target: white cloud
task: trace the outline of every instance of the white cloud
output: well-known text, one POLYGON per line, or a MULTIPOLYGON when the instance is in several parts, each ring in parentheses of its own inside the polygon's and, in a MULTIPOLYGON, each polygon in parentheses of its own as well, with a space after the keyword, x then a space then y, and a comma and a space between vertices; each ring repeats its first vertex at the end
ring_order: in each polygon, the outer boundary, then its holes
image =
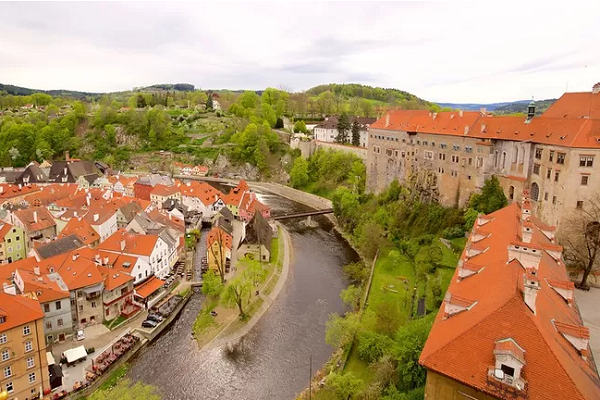
POLYGON ((0 3, 0 82, 42 89, 64 88, 87 91, 112 91, 156 83, 187 82, 203 88, 259 89, 282 84, 300 91, 321 83, 354 82, 406 90, 428 100, 458 102, 489 102, 534 98, 539 99, 561 96, 568 84, 569 91, 589 91, 593 83, 600 81, 600 30, 594 28, 600 5, 593 3, 544 3, 543 7, 530 3, 483 2, 473 3, 315 3, 309 2, 283 3, 165 3, 0 3))

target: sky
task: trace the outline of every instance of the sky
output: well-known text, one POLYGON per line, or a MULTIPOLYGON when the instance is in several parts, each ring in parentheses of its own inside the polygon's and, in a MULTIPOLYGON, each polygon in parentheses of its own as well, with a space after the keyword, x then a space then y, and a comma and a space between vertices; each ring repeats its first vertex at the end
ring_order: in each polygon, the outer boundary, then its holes
POLYGON ((154 2, 68 3, 0 3, 0 82, 38 89, 65 89, 95 92, 119 91, 159 83, 190 83, 201 89, 242 89, 257 90, 272 86, 300 92, 321 83, 356 83, 405 90, 429 101, 463 103, 486 103, 530 99, 556 98, 566 91, 590 91, 593 84, 600 81, 600 31, 597 27, 600 3, 552 2, 529 3, 487 2, 384 2, 221 2, 199 3, 154 2))

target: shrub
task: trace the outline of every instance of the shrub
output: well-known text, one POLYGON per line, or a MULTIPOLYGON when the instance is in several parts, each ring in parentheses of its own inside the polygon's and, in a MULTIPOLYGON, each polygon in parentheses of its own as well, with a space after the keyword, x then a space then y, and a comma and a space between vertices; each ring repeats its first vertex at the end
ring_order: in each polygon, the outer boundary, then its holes
POLYGON ((359 357, 365 361, 372 363, 377 361, 386 354, 391 353, 393 346, 393 340, 386 336, 372 331, 363 331, 358 336, 358 346, 357 348, 359 357))
POLYGON ((445 239, 449 239, 458 238, 464 236, 464 228, 458 225, 456 225, 450 228, 446 228, 443 232, 443 236, 445 239))

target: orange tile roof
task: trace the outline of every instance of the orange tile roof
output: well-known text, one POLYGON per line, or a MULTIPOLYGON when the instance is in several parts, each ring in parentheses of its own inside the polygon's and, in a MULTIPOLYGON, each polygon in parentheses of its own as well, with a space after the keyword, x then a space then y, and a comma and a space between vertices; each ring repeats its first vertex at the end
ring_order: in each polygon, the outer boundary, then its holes
POLYGON ((563 334, 581 338, 589 339, 590 335, 589 332, 589 328, 556 321, 554 324, 558 332, 563 333, 563 334))
POLYGON ((8 233, 12 230, 14 226, 8 223, 2 222, 0 220, 0 242, 3 242, 7 233, 8 233))
POLYGON ((0 332, 4 332, 16 327, 44 318, 44 314, 38 301, 23 296, 11 295, 0 290, 0 316, 5 317, 5 322, 0 324, 0 332))
POLYGON ((152 190, 150 193, 158 196, 167 197, 175 194, 179 192, 179 188, 175 185, 171 186, 167 186, 162 184, 157 184, 152 190))
POLYGON ((36 275, 33 271, 31 271, 20 269, 16 269, 24 284, 24 292, 34 292, 40 303, 44 303, 61 299, 70 297, 69 291, 61 289, 57 282, 49 279, 47 275, 43 274, 36 275))
POLYGON ((40 202, 40 205, 44 205, 47 206, 57 201, 58 200, 72 196, 77 192, 78 188, 77 184, 51 184, 41 188, 39 192, 29 195, 24 198, 29 204, 33 204, 36 200, 40 202))
POLYGON ((504 354, 508 353, 512 355, 524 364, 525 364, 525 360, 524 353, 523 349, 518 346, 513 340, 509 339, 505 339, 497 342, 496 343, 494 351, 495 355, 497 353, 504 354))
POLYGON ((18 196, 29 195, 36 192, 40 192, 40 188, 35 184, 31 184, 23 186, 5 183, 0 183, 0 200, 5 200, 13 198, 18 196))
POLYGON ((66 285, 68 286, 70 290, 74 290, 102 283, 104 279, 95 263, 83 257, 79 256, 79 249, 69 254, 65 259, 58 271, 66 285))
POLYGON ((158 239, 158 235, 139 235, 135 233, 130 233, 123 229, 119 229, 98 246, 98 250, 104 250, 121 253, 121 252, 139 255, 150 256, 155 246, 158 239), (121 243, 124 239, 125 243, 125 247, 122 250, 121 243))
POLYGON ((209 247, 216 241, 221 241, 226 248, 231 249, 232 247, 232 237, 226 232, 219 227, 213 227, 209 232, 207 236, 207 244, 209 247))
POLYGON ((160 289, 164 284, 165 282, 153 276, 145 282, 136 288, 135 287, 135 291, 136 295, 145 299, 153 293, 160 289))
POLYGON ((224 196, 223 197, 223 201, 228 205, 236 206, 240 206, 241 201, 242 197, 246 191, 246 190, 242 184, 241 188, 239 184, 237 187, 232 188, 228 194, 224 196))
POLYGON ((98 233, 97 233, 86 219, 80 217, 76 217, 70 219, 61 232, 58 236, 59 239, 66 237, 73 234, 77 235, 84 244, 89 245, 98 241, 99 241, 100 237, 98 233))
POLYGON ((134 280, 132 276, 115 269, 101 266, 97 266, 98 270, 105 279, 104 284, 106 290, 110 291, 114 290, 127 283, 134 280))
MULTIPOLYGON (((590 359, 584 359, 573 346, 565 340, 555 326, 571 325, 578 328, 573 331, 583 335, 582 320, 576 305, 570 304, 544 281, 564 281, 569 280, 565 267, 552 258, 547 252, 542 251, 538 269, 535 278, 541 283, 535 298, 535 313, 525 304, 523 292, 523 277, 526 272, 518 260, 509 260, 508 245, 517 242, 521 229, 521 209, 518 204, 514 203, 487 216, 490 221, 484 226, 494 234, 480 241, 482 245, 488 246, 488 250, 468 258, 466 249, 460 259, 486 266, 476 274, 466 279, 458 280, 459 269, 457 269, 448 289, 452 295, 477 301, 477 306, 448 318, 444 317, 445 302, 438 314, 420 358, 420 363, 427 368, 499 399, 512 399, 499 383, 492 384, 488 375, 488 367, 494 364, 494 351, 497 341, 508 338, 515 340, 525 351, 524 356, 526 363, 522 371, 522 376, 526 383, 526 398, 538 400, 553 398, 570 399, 600 399, 600 383, 595 366, 590 359)), ((534 225, 531 243, 525 244, 529 249, 553 243, 543 233, 540 226, 534 225)))
POLYGON ((184 185, 178 186, 183 196, 196 197, 200 199, 204 205, 211 205, 215 203, 219 197, 220 198, 224 199, 223 195, 220 191, 208 184, 204 182, 193 181, 184 185))
POLYGON ((544 112, 543 117, 556 118, 562 118, 579 119, 583 118, 600 119, 600 94, 594 94, 590 92, 577 92, 573 93, 565 93, 544 112))
POLYGON ((56 223, 49 211, 44 207, 31 207, 29 208, 15 211, 14 214, 23 224, 29 232, 35 231, 39 231, 51 227, 56 226, 56 223))

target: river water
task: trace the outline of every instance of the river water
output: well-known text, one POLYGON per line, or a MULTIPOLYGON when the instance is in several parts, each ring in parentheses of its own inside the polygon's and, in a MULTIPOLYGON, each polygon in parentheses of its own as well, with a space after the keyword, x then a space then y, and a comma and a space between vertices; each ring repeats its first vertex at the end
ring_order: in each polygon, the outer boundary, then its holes
MULTIPOLYGON (((158 339, 143 350, 133 362, 128 376, 135 381, 141 381, 156 386, 164 399, 183 400, 243 399, 252 400, 266 399, 281 400, 293 399, 307 386, 309 377, 309 355, 313 358, 313 373, 322 366, 331 356, 333 349, 324 342, 325 324, 329 314, 334 312, 343 313, 345 308, 339 296, 340 291, 349 284, 342 274, 342 265, 359 260, 357 254, 332 228, 324 217, 317 217, 320 227, 307 229, 298 220, 284 223, 292 239, 292 260, 286 283, 274 303, 254 327, 243 339, 240 345, 233 353, 221 348, 200 351, 191 334, 191 327, 202 303, 202 294, 195 293, 178 318, 158 339)), ((305 206, 277 196, 259 193, 259 198, 271 207, 273 213, 294 210, 306 210, 305 206)))

